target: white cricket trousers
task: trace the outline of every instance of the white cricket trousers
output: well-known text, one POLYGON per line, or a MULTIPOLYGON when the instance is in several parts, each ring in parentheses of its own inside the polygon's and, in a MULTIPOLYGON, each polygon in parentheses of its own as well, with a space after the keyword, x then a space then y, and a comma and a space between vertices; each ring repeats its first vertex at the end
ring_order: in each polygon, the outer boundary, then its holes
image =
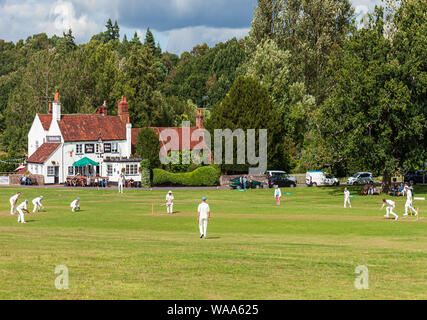
POLYGON ((173 202, 172 204, 168 204, 166 205, 167 209, 167 213, 173 214, 173 202))
POLYGON ((408 215, 408 211, 409 209, 416 214, 417 214, 417 212, 413 206, 412 205, 412 201, 407 201, 405 205, 405 215, 408 215))
POLYGON ((394 207, 393 207, 390 206, 386 207, 386 213, 387 211, 386 217, 389 217, 389 214, 391 214, 395 217, 399 217, 393 212, 394 207))
POLYGON ((80 210, 80 207, 79 206, 76 206, 72 207, 72 212, 76 212, 77 209, 80 210))
POLYGON ((199 219, 199 225, 200 235, 204 235, 206 238, 207 227, 208 221, 207 217, 206 219, 199 219))
POLYGON ((25 222, 24 218, 24 214, 22 210, 21 209, 17 209, 19 215, 18 216, 18 223, 21 223, 19 222, 23 223, 25 222))
POLYGON ((17 209, 16 210, 16 205, 14 205, 13 200, 10 200, 11 209, 10 214, 13 215, 15 214, 17 209))
POLYGON ((349 208, 351 208, 351 205, 350 198, 345 198, 344 201, 344 207, 345 209, 348 202, 349 208))
POLYGON ((38 203, 33 203, 34 206, 33 213, 38 212, 40 211, 40 207, 38 203))
POLYGON ((123 185, 124 184, 120 183, 118 185, 118 191, 119 193, 123 193, 123 185))

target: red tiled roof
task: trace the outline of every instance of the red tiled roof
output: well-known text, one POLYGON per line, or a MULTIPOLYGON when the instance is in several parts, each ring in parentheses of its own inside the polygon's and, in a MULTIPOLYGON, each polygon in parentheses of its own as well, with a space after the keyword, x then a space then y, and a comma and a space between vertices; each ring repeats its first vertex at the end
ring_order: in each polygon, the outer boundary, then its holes
POLYGON ((50 114, 38 114, 38 116, 40 120, 45 131, 47 131, 49 130, 52 118, 52 115, 50 114))
POLYGON ((44 143, 27 159, 27 163, 35 163, 44 164, 49 158, 58 148, 61 144, 62 143, 44 143))
POLYGON ((59 120, 59 125, 64 141, 97 141, 101 135, 102 141, 115 140, 126 140, 126 124, 122 122, 119 116, 106 116, 95 114, 78 114, 76 115, 63 115, 60 122, 59 120))
MULTIPOLYGON (((105 141, 110 140, 126 140, 126 124, 122 122, 119 116, 105 116, 98 114, 66 114, 61 116, 61 121, 58 122, 61 133, 65 141, 69 142, 74 141, 97 141, 101 133, 101 139, 105 141)), ((46 131, 49 130, 52 119, 52 115, 48 114, 38 114, 39 118, 42 123, 43 127, 46 131)))
MULTIPOLYGON (((184 137, 184 132, 182 127, 150 127, 155 131, 157 135, 163 136, 163 138, 167 138, 165 130, 174 130, 178 133, 179 140, 168 146, 169 150, 177 151, 182 150, 188 150, 188 147, 183 145, 182 140, 183 135, 184 137)), ((190 141, 189 150, 194 150, 199 143, 203 141, 203 138, 201 137, 196 141, 191 141, 191 137, 193 133, 197 130, 197 127, 189 127, 189 137, 190 141)), ((137 141, 139 130, 140 132, 141 128, 132 129, 132 144, 133 152, 137 141)), ((172 139, 169 136, 168 140, 161 140, 160 143, 161 148, 165 147, 167 143, 172 139)), ((205 144, 202 149, 208 148, 205 144)))

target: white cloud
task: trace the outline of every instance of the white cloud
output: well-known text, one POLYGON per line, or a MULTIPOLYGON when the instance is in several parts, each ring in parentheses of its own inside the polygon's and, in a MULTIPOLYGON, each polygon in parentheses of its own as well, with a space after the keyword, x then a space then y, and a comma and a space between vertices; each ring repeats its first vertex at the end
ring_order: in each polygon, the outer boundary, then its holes
POLYGON ((216 28, 201 26, 191 27, 171 30, 167 32, 169 36, 169 39, 167 47, 167 51, 175 53, 181 53, 184 51, 188 51, 198 44, 201 44, 205 42, 210 46, 214 46, 216 43, 226 41, 232 39, 233 37, 242 38, 248 34, 250 28, 216 28))
POLYGON ((77 15, 72 2, 59 0, 52 3, 44 2, 35 2, 30 0, 19 4, 7 2, 0 6, 1 17, 0 22, 0 30, 2 30, 1 38, 16 41, 20 39, 25 39, 29 36, 34 34, 43 32, 52 37, 54 34, 62 36, 62 32, 67 30, 71 27, 76 38, 77 42, 87 41, 92 35, 101 31, 104 24, 98 24, 87 14, 77 15))
MULTIPOLYGON (((55 34, 62 35, 63 31, 71 27, 77 43, 88 42, 93 35, 105 30, 105 23, 108 18, 117 19, 121 28, 121 38, 125 34, 131 39, 136 29, 140 35, 141 40, 144 40, 146 27, 150 27, 156 39, 161 45, 162 49, 179 54, 192 49, 196 45, 205 42, 211 47, 220 41, 225 41, 233 37, 242 38, 248 34, 252 17, 251 13, 255 0, 193 0, 126 0, 43 0, 39 1, 31 0, 0 0, 0 38, 9 41, 18 41, 34 34, 44 32, 51 36, 55 34)), ((374 8, 375 4, 380 4, 382 0, 350 0, 356 9, 356 13, 362 14, 374 8)))

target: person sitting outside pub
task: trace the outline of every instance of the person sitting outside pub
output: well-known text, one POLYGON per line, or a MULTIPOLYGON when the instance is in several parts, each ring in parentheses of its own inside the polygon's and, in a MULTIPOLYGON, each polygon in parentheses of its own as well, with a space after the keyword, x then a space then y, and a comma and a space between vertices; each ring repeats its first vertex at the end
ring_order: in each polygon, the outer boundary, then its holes
POLYGON ((363 189, 363 195, 368 195, 369 185, 367 184, 366 183, 363 189))
POLYGON ((401 183, 401 184, 398 191, 397 196, 405 196, 405 189, 403 183, 401 183))

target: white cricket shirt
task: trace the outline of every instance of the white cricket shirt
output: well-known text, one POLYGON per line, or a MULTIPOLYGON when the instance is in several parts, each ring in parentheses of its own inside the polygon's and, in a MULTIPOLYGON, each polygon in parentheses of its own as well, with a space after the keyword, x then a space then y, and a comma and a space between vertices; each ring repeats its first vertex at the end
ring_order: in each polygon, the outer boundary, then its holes
POLYGON ((200 214, 200 219, 208 219, 208 213, 210 212, 210 208, 208 204, 206 203, 200 203, 198 207, 198 211, 200 214))

